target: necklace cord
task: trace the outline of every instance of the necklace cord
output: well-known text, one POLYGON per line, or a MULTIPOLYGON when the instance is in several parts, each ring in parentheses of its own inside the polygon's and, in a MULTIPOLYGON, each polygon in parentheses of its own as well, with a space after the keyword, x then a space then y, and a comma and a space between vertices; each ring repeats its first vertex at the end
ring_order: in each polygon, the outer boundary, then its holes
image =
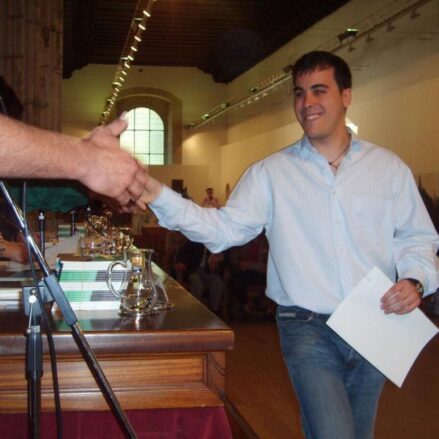
POLYGON ((336 168, 339 166, 334 164, 334 163, 345 155, 350 147, 350 144, 348 144, 348 145, 336 158, 331 161, 328 161, 328 164, 336 168))

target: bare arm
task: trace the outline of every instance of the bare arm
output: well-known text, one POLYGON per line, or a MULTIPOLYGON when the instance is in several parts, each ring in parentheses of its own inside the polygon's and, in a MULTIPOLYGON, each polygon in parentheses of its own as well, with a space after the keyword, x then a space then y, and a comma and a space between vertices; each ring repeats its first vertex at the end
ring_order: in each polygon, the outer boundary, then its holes
MULTIPOLYGON (((96 127, 85 139, 79 139, 62 134, 44 130, 24 124, 0 115, 0 176, 15 178, 57 178, 77 180, 96 193, 110 197, 116 200, 120 206, 125 206, 131 201, 137 201, 142 194, 147 179, 143 167, 127 152, 120 149, 118 136, 127 126, 126 120, 118 119, 106 126, 96 127)), ((140 202, 141 207, 145 206, 140 202)))
POLYGON ((27 263, 27 252, 25 246, 22 242, 18 242, 8 241, 4 240, 4 250, 0 256, 7 259, 23 264, 27 263))

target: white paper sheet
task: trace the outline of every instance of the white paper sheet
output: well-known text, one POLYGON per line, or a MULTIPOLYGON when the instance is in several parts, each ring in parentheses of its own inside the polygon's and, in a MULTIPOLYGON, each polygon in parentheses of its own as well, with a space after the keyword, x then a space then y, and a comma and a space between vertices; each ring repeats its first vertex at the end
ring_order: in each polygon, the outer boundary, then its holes
POLYGON ((380 307, 380 299, 393 283, 375 266, 367 275, 342 302, 328 320, 327 324, 350 345, 394 383, 400 387, 421 350, 438 331, 435 325, 418 309, 404 315, 386 314, 380 307))

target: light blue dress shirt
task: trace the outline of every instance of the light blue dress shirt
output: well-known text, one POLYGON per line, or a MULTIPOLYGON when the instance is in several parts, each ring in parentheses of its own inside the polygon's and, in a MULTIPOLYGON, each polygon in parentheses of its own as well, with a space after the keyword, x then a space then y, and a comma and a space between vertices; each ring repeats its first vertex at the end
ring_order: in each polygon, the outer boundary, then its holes
POLYGON ((325 158, 310 143, 306 136, 300 141, 251 166, 242 177, 225 206, 219 209, 202 208, 165 187, 158 198, 150 205, 163 227, 182 231, 192 241, 202 242, 214 253, 230 247, 246 243, 265 229, 269 244, 267 283, 267 295, 280 305, 295 305, 320 313, 332 313, 340 302, 375 265, 393 281, 397 278, 415 278, 422 282, 427 293, 434 292, 438 286, 438 235, 427 212, 409 167, 390 151, 359 139, 353 135, 351 145, 334 176, 325 158))

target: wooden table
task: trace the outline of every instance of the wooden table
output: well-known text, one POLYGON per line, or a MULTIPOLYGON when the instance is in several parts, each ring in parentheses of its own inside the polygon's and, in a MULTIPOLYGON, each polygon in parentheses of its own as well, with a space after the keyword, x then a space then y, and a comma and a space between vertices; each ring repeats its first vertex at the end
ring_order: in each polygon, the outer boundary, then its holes
MULTIPOLYGON (((118 317, 117 311, 77 311, 78 321, 121 405, 125 410, 140 409, 212 407, 222 407, 225 389, 225 352, 233 348, 234 339, 232 330, 171 278, 159 269, 170 298, 176 309, 161 312, 158 316, 139 319, 118 317)), ((63 411, 99 411, 110 410, 69 331, 59 315, 51 314, 57 358, 63 411)), ((5 310, 0 312, 0 413, 26 413, 27 383, 25 379, 25 331, 27 319, 22 310, 5 310)), ((44 339, 44 374, 42 382, 42 411, 53 412, 52 382, 46 343, 44 339)))

